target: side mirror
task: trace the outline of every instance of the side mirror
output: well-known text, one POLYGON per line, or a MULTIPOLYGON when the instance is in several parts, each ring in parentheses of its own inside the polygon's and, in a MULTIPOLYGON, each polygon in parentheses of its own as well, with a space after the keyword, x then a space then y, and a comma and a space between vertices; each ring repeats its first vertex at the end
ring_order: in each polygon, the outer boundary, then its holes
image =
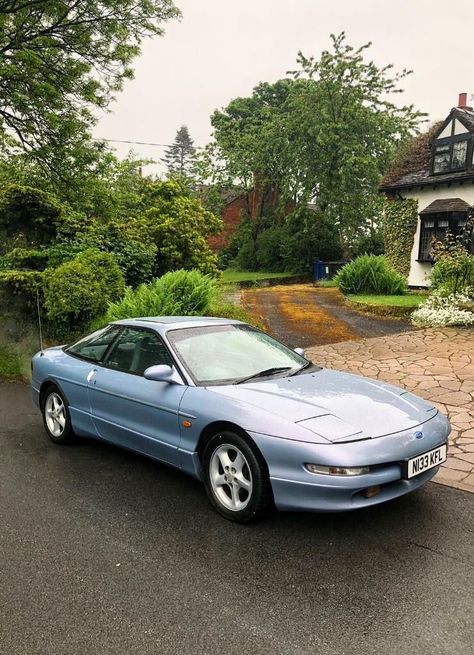
POLYGON ((305 357, 305 350, 303 348, 297 347, 298 348, 294 348, 294 352, 295 352, 299 355, 303 357, 305 357))
POLYGON ((144 377, 149 380, 165 382, 172 383, 176 383, 175 374, 175 370, 173 366, 168 365, 164 364, 156 365, 147 368, 144 372, 144 377))

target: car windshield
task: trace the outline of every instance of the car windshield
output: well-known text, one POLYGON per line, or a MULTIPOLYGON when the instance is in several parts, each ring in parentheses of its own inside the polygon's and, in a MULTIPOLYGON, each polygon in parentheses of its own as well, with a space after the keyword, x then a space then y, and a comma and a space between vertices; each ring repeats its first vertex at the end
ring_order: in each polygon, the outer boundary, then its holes
POLYGON ((290 375, 308 364, 307 360, 263 332, 243 324, 228 324, 230 325, 208 326, 169 330, 167 336, 177 355, 192 377, 196 384, 203 385, 237 383, 249 378, 267 377, 273 375, 290 375))

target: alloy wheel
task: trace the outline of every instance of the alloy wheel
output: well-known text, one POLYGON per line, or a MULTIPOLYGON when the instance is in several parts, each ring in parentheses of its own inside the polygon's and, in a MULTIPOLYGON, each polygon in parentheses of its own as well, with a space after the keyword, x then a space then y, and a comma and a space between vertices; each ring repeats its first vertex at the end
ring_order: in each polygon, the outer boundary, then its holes
POLYGON ((253 486, 251 473, 249 465, 245 456, 236 446, 228 444, 221 444, 213 453, 210 460, 209 473, 209 477, 213 493, 216 499, 227 509, 233 511, 241 511, 247 506, 251 499, 253 486))
POLYGON ((44 411, 45 413, 45 418, 47 426, 51 434, 55 437, 59 437, 63 434, 66 424, 66 411, 63 400, 59 394, 52 392, 47 398, 44 411))

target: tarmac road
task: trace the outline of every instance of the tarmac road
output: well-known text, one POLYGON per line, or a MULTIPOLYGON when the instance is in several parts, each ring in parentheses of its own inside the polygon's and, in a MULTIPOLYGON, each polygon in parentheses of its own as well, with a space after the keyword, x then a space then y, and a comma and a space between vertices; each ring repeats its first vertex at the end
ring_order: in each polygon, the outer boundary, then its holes
POLYGON ((118 449, 92 441, 69 447, 56 447, 45 436, 38 416, 30 403, 26 386, 0 383, 0 653, 7 655, 132 654, 312 654, 357 654, 472 655, 474 640, 474 495, 431 483, 413 495, 372 510, 342 515, 279 514, 249 527, 230 524, 212 511, 200 484, 176 471, 118 449))

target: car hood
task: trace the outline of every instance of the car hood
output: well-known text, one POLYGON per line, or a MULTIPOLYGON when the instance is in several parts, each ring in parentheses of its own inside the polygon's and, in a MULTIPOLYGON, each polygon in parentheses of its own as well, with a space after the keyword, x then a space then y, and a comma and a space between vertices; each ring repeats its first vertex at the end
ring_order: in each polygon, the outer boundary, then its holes
POLYGON ((289 377, 271 379, 230 386, 212 387, 213 391, 276 415, 332 442, 339 442, 380 437, 413 428, 432 418, 438 412, 433 404, 399 388, 385 383, 346 373, 325 369, 316 372, 289 377))

